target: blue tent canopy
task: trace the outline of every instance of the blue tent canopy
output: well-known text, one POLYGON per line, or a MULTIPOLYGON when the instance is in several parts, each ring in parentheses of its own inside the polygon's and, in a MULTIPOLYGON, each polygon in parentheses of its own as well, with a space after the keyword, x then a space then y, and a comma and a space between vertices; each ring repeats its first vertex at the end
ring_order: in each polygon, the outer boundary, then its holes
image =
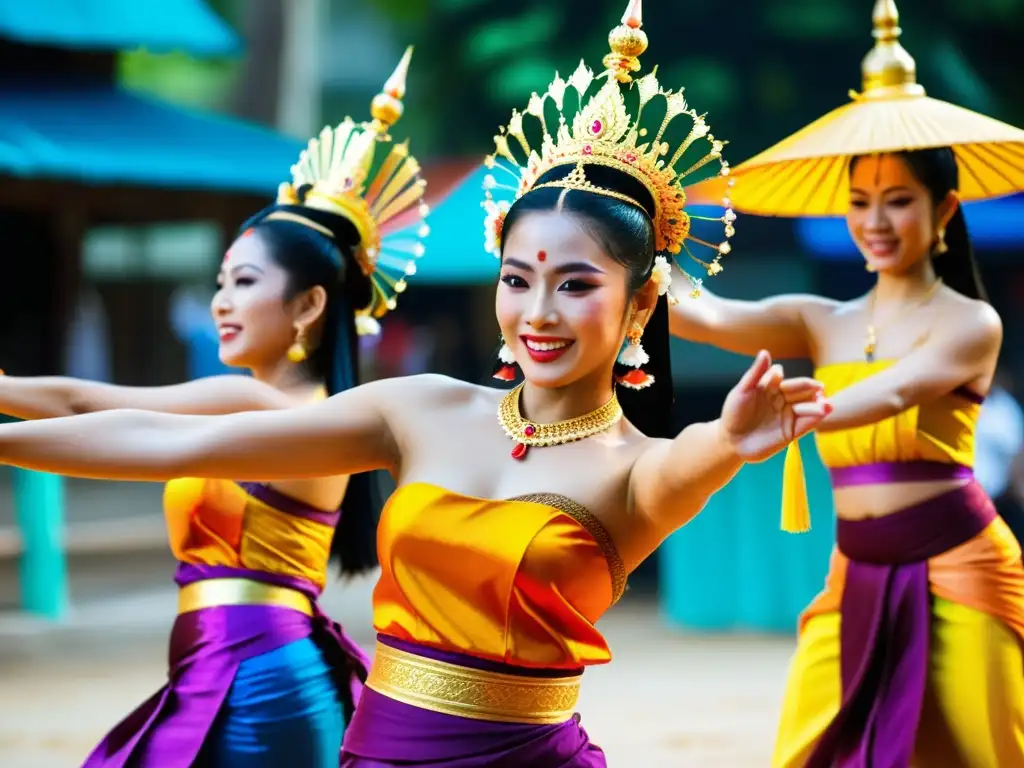
POLYGON ((123 184, 273 195, 279 183, 289 178, 289 170, 302 149, 302 143, 270 130, 231 118, 173 106, 108 84, 85 82, 30 82, 0 83, 0 174, 24 178, 72 180, 88 184, 123 184))
POLYGON ((428 218, 430 233, 424 241, 425 255, 417 265, 416 283, 453 285, 480 284, 495 281, 498 275, 498 260, 484 250, 484 213, 481 207, 483 199, 483 180, 489 171, 481 165, 454 189, 442 203, 435 207, 428 218))
POLYGON ((234 55, 241 52, 242 44, 235 32, 201 0, 26 0, 22 2, 10 1, 0 3, 0 37, 27 44, 91 50, 119 50, 143 47, 156 52, 179 50, 198 56, 234 55))

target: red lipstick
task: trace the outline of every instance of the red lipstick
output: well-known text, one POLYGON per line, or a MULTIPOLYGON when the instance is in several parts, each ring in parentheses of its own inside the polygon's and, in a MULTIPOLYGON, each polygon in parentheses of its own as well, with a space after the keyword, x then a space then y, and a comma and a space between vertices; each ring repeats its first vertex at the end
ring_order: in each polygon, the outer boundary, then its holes
POLYGON ((555 361, 565 354, 574 343, 574 340, 557 337, 524 335, 520 337, 532 361, 540 363, 550 363, 555 361))

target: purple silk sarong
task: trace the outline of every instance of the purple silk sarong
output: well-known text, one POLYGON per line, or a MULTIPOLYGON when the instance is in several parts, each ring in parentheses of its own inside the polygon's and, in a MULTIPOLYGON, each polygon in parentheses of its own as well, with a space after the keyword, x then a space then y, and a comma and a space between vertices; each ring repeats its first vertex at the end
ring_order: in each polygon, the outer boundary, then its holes
POLYGON ((842 702, 839 712, 822 735, 804 768, 906 768, 911 764, 928 673, 931 608, 927 561, 978 536, 997 517, 995 508, 979 484, 974 482, 884 517, 857 521, 838 520, 837 535, 838 549, 849 559, 841 603, 841 652, 842 702))
MULTIPOLYGON (((345 731, 340 768, 523 768, 608 768, 603 751, 591 743, 576 714, 564 723, 545 725, 507 723, 470 719, 431 711, 403 703, 368 688, 363 692, 359 707, 345 731)), ((525 676, 566 676, 566 671, 527 670, 460 654, 443 652, 379 635, 381 643, 424 657, 473 668, 525 676)))
POLYGON ((181 586, 205 579, 242 577, 295 589, 310 597, 314 611, 312 618, 289 608, 255 605, 220 606, 179 614, 172 629, 169 650, 169 682, 116 726, 87 757, 82 768, 188 768, 196 761, 236 675, 240 663, 312 635, 335 674, 347 720, 351 719, 368 671, 369 659, 335 622, 331 621, 315 603, 319 590, 303 580, 235 568, 181 564, 174 580, 181 586))

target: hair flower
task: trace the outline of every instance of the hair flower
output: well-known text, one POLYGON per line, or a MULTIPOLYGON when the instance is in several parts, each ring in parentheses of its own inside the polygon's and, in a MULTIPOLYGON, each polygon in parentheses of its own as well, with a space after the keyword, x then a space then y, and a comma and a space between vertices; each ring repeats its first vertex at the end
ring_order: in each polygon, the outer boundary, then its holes
POLYGON ((656 283, 658 287, 658 295, 662 296, 667 294, 672 284, 672 279, 671 268, 665 256, 656 256, 650 279, 656 283))

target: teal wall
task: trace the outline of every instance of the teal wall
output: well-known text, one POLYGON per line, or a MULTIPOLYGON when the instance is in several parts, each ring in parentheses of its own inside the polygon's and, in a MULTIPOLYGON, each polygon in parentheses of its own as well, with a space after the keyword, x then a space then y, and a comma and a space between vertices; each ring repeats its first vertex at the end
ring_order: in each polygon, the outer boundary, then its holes
POLYGON ((801 442, 812 515, 812 531, 800 535, 780 532, 781 494, 784 454, 780 454, 763 463, 746 466, 731 483, 714 496, 698 517, 667 540, 659 551, 659 596, 664 614, 670 623, 688 630, 712 632, 734 630, 793 633, 800 612, 822 587, 834 536, 834 517, 828 476, 817 455, 812 437, 801 442))

